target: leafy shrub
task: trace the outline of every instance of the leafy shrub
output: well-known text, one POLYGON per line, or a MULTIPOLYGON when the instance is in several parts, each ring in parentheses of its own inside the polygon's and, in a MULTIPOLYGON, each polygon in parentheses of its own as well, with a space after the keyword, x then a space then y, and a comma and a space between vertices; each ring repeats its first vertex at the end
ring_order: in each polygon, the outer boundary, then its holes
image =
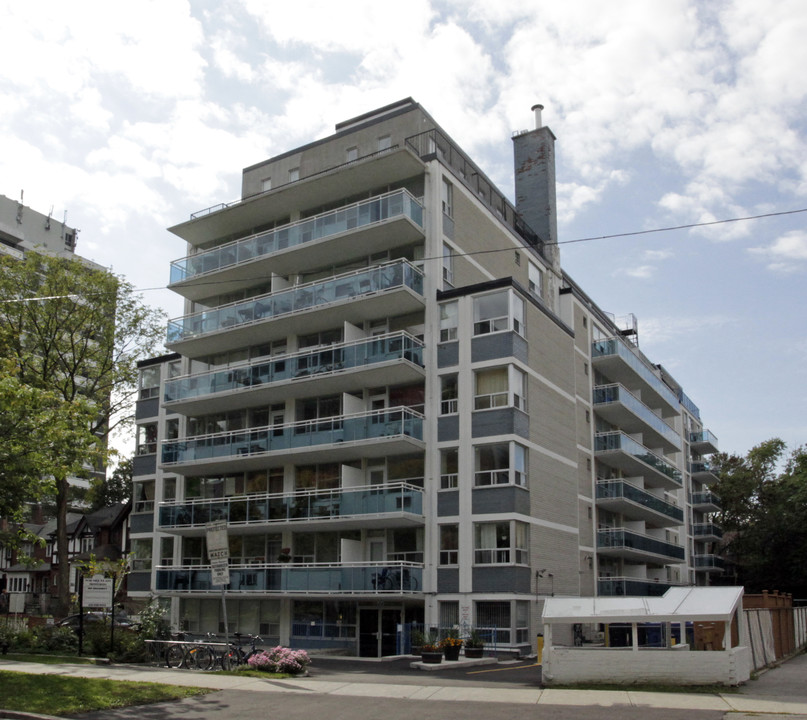
POLYGON ((267 672, 297 674, 302 673, 311 662, 307 653, 303 650, 294 650, 280 646, 268 650, 260 651, 249 658, 248 663, 251 668, 267 672))
POLYGON ((58 627, 51 625, 43 625, 35 629, 34 649, 65 654, 74 654, 77 650, 78 644, 76 634, 68 627, 58 627))

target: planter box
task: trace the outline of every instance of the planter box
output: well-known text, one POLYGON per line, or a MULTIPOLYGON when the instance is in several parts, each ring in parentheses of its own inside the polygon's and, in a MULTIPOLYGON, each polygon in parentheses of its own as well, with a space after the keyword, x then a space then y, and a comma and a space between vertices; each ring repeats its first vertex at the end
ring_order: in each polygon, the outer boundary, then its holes
POLYGON ((432 664, 438 664, 442 662, 443 656, 442 652, 438 651, 432 652, 423 651, 421 654, 421 659, 423 663, 432 664))
POLYGON ((484 651, 484 647, 476 647, 472 648, 466 647, 464 654, 467 659, 478 659, 483 657, 484 651))

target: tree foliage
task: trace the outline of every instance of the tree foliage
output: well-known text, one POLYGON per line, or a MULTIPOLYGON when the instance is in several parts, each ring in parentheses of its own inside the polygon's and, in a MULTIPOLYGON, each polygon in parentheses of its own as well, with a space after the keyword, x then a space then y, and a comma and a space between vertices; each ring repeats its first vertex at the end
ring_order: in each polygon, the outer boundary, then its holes
POLYGON ((93 479, 86 498, 92 512, 105 507, 110 507, 118 503, 126 502, 130 499, 132 488, 133 466, 132 458, 130 457, 119 462, 117 466, 109 477, 93 479))
MULTIPOLYGON (((56 507, 58 557, 67 557, 66 513, 70 498, 69 477, 78 473, 82 466, 96 466, 105 455, 108 433, 117 425, 127 421, 136 390, 138 360, 154 354, 163 333, 163 314, 145 305, 129 283, 122 278, 78 260, 28 253, 22 261, 7 256, 0 259, 0 354, 9 364, 8 372, 31 391, 40 391, 56 401, 62 421, 59 433, 46 433, 47 441, 41 452, 49 454, 50 485, 44 488, 53 491, 56 507)), ((69 600, 68 563, 58 565, 59 604, 66 608, 69 600)), ((35 434, 30 437, 31 444, 42 443, 43 435, 35 434)), ((31 478, 38 469, 33 464, 27 475, 31 478)), ((32 496, 19 496, 19 505, 32 496)), ((23 483, 20 491, 32 489, 23 483)))
POLYGON ((788 454, 786 445, 781 439, 771 439, 752 448, 745 457, 722 453, 712 458, 719 473, 719 482, 712 488, 721 499, 720 521, 724 530, 724 556, 737 565, 737 581, 751 591, 758 592, 763 590, 791 592, 802 598, 807 590, 807 465, 807 449, 800 447, 788 454))

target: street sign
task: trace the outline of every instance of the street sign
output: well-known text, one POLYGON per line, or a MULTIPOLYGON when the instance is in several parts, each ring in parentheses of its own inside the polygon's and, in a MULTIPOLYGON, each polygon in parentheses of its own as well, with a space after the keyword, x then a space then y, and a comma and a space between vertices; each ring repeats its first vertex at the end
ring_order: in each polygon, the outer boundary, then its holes
POLYGON ((206 535, 208 554, 211 566, 211 584, 223 586, 229 584, 229 543, 227 533, 227 522, 222 520, 206 523, 206 535))
POLYGON ((85 577, 83 580, 83 606, 86 608, 111 608, 113 585, 113 579, 98 574, 91 577, 85 577))

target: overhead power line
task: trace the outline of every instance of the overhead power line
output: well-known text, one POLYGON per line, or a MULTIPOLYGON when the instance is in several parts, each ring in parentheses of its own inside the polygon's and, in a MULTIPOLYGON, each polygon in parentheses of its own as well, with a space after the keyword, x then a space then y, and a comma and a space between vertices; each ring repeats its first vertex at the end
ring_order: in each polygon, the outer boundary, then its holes
MULTIPOLYGON (((561 241, 554 243, 544 243, 544 245, 560 245, 589 242, 681 230, 762 219, 803 213, 807 212, 807 208, 799 209, 732 218, 636 231, 631 231, 599 236, 593 236, 561 241)), ((47 300, 68 298, 77 299, 76 294, 60 295, 0 300, 0 304, 24 302, 35 302, 47 300)), ((452 254, 452 257, 461 257, 502 252, 512 252, 512 248, 497 248, 493 249, 482 250, 452 254)), ((133 292, 142 292, 166 290, 168 286, 159 286, 144 288, 135 288, 133 292)), ((225 283, 231 281, 223 281, 211 280, 205 282, 197 283, 197 285, 213 285, 225 283)), ((251 278, 244 278, 244 280, 265 280, 265 276, 251 278)), ((441 256, 422 258, 428 260, 442 259, 441 256)), ((90 293, 94 295, 110 294, 115 290, 102 293, 90 293)))

